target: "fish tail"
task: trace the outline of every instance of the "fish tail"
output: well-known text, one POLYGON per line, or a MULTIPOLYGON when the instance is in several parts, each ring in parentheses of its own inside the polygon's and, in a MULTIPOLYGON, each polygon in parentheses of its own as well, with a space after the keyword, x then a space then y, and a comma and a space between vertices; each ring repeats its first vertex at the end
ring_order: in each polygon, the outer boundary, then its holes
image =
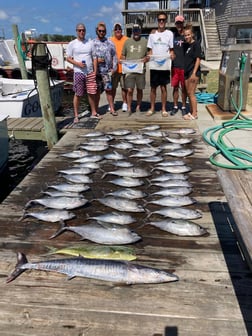
POLYGON ((6 283, 9 283, 16 279, 16 278, 24 272, 25 272, 25 269, 21 269, 20 267, 25 264, 29 262, 28 261, 24 253, 18 252, 17 255, 17 263, 14 270, 8 277, 6 281, 6 283))
POLYGON ((105 172, 101 169, 99 169, 103 172, 103 176, 102 174, 101 179, 104 179, 108 174, 109 173, 105 172))
POLYGON ((24 211, 22 216, 17 220, 20 221, 21 221, 27 217, 28 217, 28 216, 25 211, 24 211))
POLYGON ((32 206, 32 205, 34 202, 35 201, 31 200, 27 202, 24 207, 25 210, 32 206))
POLYGON ((48 238, 51 239, 55 238, 60 235, 64 232, 65 232, 68 226, 63 220, 60 220, 61 226, 59 230, 54 234, 50 237, 48 238))

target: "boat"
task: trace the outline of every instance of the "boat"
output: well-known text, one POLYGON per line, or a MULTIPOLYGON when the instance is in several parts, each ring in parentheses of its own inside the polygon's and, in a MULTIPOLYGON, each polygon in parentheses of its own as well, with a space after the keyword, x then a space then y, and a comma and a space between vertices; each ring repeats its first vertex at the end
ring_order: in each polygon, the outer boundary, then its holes
MULTIPOLYGON (((8 170, 8 160, 9 144, 8 129, 7 125, 7 121, 8 115, 3 113, 1 113, 0 116, 0 177, 1 183, 4 179, 4 175, 5 177, 8 170)), ((2 187, 2 182, 1 185, 2 187)))
MULTIPOLYGON (((5 113, 11 118, 16 118, 41 117, 42 115, 38 91, 36 86, 34 80, 30 79, 20 79, 0 78, 0 111, 5 113)), ((51 96, 54 112, 58 111, 61 106, 64 90, 64 80, 50 80, 50 88, 51 96)))

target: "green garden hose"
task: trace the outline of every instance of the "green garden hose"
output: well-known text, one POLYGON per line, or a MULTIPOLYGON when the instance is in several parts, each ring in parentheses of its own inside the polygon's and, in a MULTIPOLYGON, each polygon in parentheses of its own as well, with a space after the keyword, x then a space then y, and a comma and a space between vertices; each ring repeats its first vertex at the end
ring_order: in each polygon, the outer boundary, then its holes
POLYGON ((231 94, 231 102, 235 109, 236 113, 232 119, 217 126, 211 127, 207 129, 203 132, 203 138, 205 142, 217 150, 211 155, 209 159, 212 164, 219 167, 223 168, 241 170, 252 170, 252 152, 241 148, 229 147, 225 142, 225 137, 228 133, 239 130, 244 129, 248 129, 252 128, 252 120, 244 116, 241 112, 243 101, 243 92, 242 88, 243 78, 243 74, 247 57, 243 52, 240 59, 240 66, 239 87, 240 93, 239 102, 239 106, 237 106, 231 94), (223 157, 227 160, 227 163, 221 163, 218 159, 219 155, 223 157))

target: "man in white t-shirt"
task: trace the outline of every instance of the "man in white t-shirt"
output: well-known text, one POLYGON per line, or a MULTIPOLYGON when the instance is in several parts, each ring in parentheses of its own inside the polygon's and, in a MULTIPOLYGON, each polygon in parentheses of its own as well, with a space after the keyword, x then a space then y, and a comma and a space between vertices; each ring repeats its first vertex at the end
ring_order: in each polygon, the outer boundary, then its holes
POLYGON ((73 99, 74 113, 74 121, 75 123, 79 121, 78 116, 78 112, 80 104, 81 98, 87 93, 92 115, 90 116, 93 118, 100 118, 96 110, 95 100, 97 89, 96 79, 97 65, 97 59, 93 55, 93 46, 92 41, 85 39, 86 29, 84 23, 79 23, 76 27, 77 38, 70 42, 67 47, 67 61, 73 65, 74 75, 73 90, 75 94, 73 99))
POLYGON ((148 56, 152 59, 153 58, 163 56, 167 59, 167 68, 161 70, 157 69, 152 69, 150 64, 150 84, 151 88, 150 97, 151 106, 149 111, 145 115, 150 116, 155 113, 156 91, 158 86, 160 86, 161 92, 161 106, 162 104, 161 112, 163 117, 168 117, 168 112, 166 111, 167 93, 167 86, 170 82, 169 58, 172 60, 175 56, 173 49, 173 33, 169 30, 166 29, 167 15, 165 12, 160 12, 158 15, 158 29, 152 32, 149 36, 147 46, 149 50, 148 56))

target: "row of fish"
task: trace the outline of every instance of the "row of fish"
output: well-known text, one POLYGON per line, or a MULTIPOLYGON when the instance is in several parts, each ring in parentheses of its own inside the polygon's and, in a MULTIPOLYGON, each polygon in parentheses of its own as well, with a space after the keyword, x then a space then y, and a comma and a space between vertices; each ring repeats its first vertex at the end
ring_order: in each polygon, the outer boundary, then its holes
MULTIPOLYGON (((144 214, 143 223, 138 224, 150 225, 173 234, 184 236, 197 236, 206 234, 207 230, 190 220, 202 217, 199 211, 186 207, 197 202, 189 195, 193 190, 186 174, 192 169, 185 164, 184 158, 193 154, 193 150, 184 146, 191 143, 194 139, 187 136, 195 131, 188 128, 176 130, 164 131, 157 125, 152 125, 134 133, 127 130, 116 130, 105 133, 97 131, 90 132, 81 136, 81 142, 78 149, 61 155, 71 161, 71 166, 57 171, 67 182, 50 184, 44 192, 46 197, 30 200, 25 206, 24 218, 32 216, 43 221, 61 223, 60 229, 49 238, 54 238, 67 231, 74 232, 82 238, 104 246, 131 244, 143 239, 128 226, 137 220, 129 213, 144 214), (88 203, 92 207, 96 202, 112 210, 98 214, 87 216, 83 225, 73 226, 68 226, 65 222, 76 217, 72 210, 85 207, 88 203), (92 188, 94 181, 92 174, 102 173, 98 181, 103 186, 112 184, 118 188, 104 193, 103 197, 83 197, 84 193, 88 192, 92 194, 92 188), (31 207, 37 204, 45 208, 39 211, 26 211, 31 207), (148 219, 153 215, 161 215, 164 220, 156 221, 148 219), (116 169, 107 171, 103 169, 109 165, 113 165, 116 169), (151 211, 148 206, 162 206, 158 210, 151 211), (117 177, 112 180, 106 181, 110 175, 117 177), (161 142, 158 147, 154 145, 155 141, 161 142), (135 164, 136 161, 145 167, 143 168, 135 164), (137 187, 146 188, 142 191, 137 187)), ((27 269, 35 269, 54 270, 61 273, 67 274, 69 278, 81 276, 128 284, 137 283, 154 283, 174 281, 178 280, 177 276, 160 270, 124 262, 106 259, 106 254, 104 260, 82 257, 67 259, 48 260, 43 262, 29 263, 23 253, 18 253, 18 262, 14 271, 6 281, 10 282, 27 269)))

